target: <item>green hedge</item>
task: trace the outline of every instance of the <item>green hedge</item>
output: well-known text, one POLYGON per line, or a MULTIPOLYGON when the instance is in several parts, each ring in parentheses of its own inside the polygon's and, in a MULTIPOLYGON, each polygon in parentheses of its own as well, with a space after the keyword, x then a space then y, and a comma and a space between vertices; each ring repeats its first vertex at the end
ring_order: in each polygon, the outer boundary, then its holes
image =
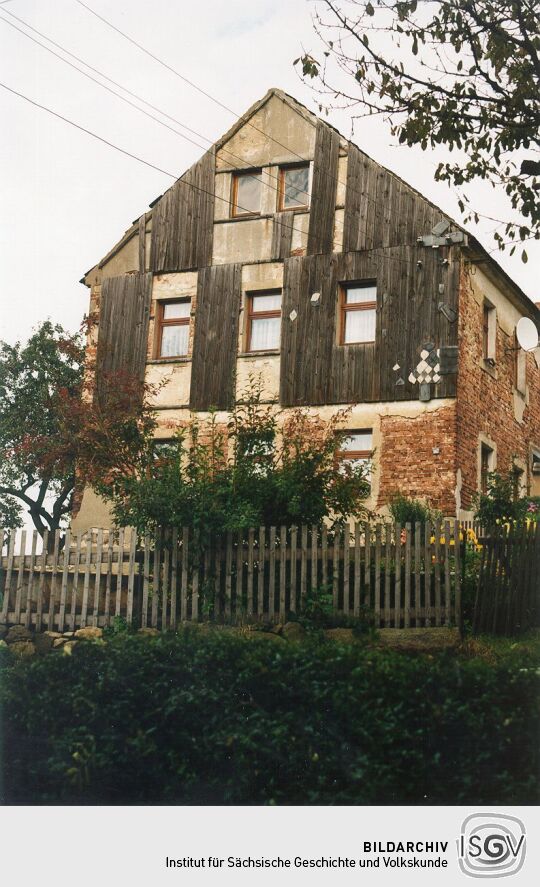
POLYGON ((451 654, 434 657, 408 655, 331 642, 297 644, 186 630, 182 635, 151 638, 127 635, 114 637, 106 644, 82 643, 70 655, 52 654, 29 661, 16 661, 5 648, 2 652, 3 802, 33 804, 532 804, 537 802, 540 680, 537 667, 528 659, 494 666, 479 660, 459 661, 451 654))

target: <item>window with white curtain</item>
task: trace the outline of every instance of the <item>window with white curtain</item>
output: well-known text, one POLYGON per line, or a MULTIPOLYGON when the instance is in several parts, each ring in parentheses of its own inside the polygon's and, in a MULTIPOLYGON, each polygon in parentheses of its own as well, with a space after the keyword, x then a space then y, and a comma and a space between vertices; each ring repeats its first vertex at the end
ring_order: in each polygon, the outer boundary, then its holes
POLYGON ((348 344, 367 343, 375 341, 376 329, 376 301, 377 293, 375 281, 346 284, 341 284, 341 321, 340 344, 348 344))
POLYGON ((159 302, 157 315, 158 325, 158 343, 157 356, 163 358, 184 356, 188 355, 189 339, 189 331, 191 304, 190 300, 159 302))
POLYGON ((279 349, 280 343, 281 311, 281 292, 248 293, 247 301, 248 317, 246 351, 265 351, 279 349))

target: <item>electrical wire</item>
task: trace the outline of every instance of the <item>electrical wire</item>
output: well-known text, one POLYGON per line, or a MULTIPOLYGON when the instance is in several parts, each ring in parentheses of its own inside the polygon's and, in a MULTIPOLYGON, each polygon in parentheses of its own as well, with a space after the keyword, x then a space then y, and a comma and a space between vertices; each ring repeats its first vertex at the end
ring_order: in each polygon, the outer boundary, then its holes
MULTIPOLYGON (((240 114, 181 73, 112 23, 93 9, 82 0, 74 0, 80 5, 110 28, 166 69, 198 92, 235 117, 240 118, 240 114)), ((245 123, 303 162, 309 162, 308 159, 299 154, 289 146, 280 141, 249 120, 245 123)), ((341 181, 320 166, 320 171, 330 179, 347 188, 347 184, 341 181)), ((376 201, 366 195, 361 195, 366 199, 376 201)))
MULTIPOLYGON (((212 146, 216 140, 201 134, 124 86, 85 61, 60 44, 19 17, 5 10, 10 16, 59 49, 126 93, 193 134, 207 142, 212 146)), ((170 131, 204 151, 209 149, 185 135, 163 121, 141 108, 72 63, 0 15, 0 21, 2 21, 61 61, 124 102, 147 116, 170 131)), ((222 147, 218 149, 243 164, 239 169, 252 170, 252 165, 247 165, 244 159, 227 148, 222 147)), ((265 186, 273 190, 281 197, 281 183, 278 177, 268 172, 267 179, 272 179, 277 183, 277 187, 265 182, 265 186)), ((362 195, 365 200, 375 203, 378 202, 367 195, 362 195)), ((314 168, 321 169, 317 163, 313 162, 314 168)), ((307 163, 312 161, 302 158, 307 163)))
MULTIPOLYGON (((38 102, 0 81, 0 87, 20 98, 37 108, 46 112, 122 154, 134 160, 177 181, 181 181, 178 176, 148 161, 117 145, 103 137, 48 107, 38 102)), ((190 187, 197 191, 230 204, 229 200, 215 193, 189 182, 182 182, 185 186, 190 187)), ((416 246, 417 244, 405 244, 401 243, 367 250, 371 253, 378 253, 405 246, 416 246)), ((386 256, 387 259, 409 266, 409 262, 396 256, 386 256)), ((300 232, 304 237, 306 232, 292 226, 282 225, 300 232)), ((247 212, 244 207, 237 207, 247 212)))

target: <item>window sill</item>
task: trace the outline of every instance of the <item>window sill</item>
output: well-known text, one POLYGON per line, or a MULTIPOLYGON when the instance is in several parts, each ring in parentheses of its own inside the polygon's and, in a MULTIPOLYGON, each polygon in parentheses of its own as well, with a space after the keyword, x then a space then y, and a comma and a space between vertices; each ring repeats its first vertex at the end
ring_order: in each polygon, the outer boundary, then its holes
POLYGON ((177 357, 164 357, 151 359, 146 361, 146 365, 165 364, 178 364, 191 363, 191 356, 179 356, 177 357))
POLYGON ((239 216, 230 216, 226 218, 216 219, 214 220, 214 224, 221 224, 251 221, 261 219, 272 219, 280 212, 286 212, 300 215, 305 214, 303 215, 309 214, 309 208, 305 209, 277 210, 271 213, 264 213, 239 216))
POLYGON ((240 358, 253 358, 271 356, 280 356, 280 349, 271 349, 269 350, 247 351, 241 352, 237 355, 239 359, 240 358))

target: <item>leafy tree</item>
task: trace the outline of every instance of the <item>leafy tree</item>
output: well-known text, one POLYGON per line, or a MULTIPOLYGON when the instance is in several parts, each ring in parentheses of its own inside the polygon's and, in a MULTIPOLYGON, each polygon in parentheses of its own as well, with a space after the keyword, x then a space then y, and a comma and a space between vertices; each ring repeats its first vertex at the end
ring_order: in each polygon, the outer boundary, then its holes
POLYGON ((56 530, 70 510, 75 478, 75 464, 68 454, 59 452, 60 438, 67 439, 68 435, 62 431, 67 421, 65 401, 80 397, 83 371, 83 347, 81 335, 70 335, 60 326, 47 321, 39 326, 25 345, 0 342, 0 517, 6 526, 20 526, 23 507, 27 509, 37 530, 43 535, 44 529, 56 530))
MULTIPOLYGON (((500 248, 513 241, 540 238, 539 162, 540 92, 540 34, 538 30, 539 0, 375 0, 347 0, 341 3, 324 0, 325 14, 315 12, 314 27, 324 46, 324 63, 307 52, 294 63, 302 62, 303 75, 314 79, 322 99, 356 110, 354 117, 381 113, 392 123, 392 132, 402 144, 461 149, 467 156, 439 164, 435 178, 459 186, 479 178, 503 187, 512 205, 523 217, 522 223, 498 222, 494 236, 500 248)), ((480 214, 473 209, 465 196, 459 202, 466 221, 478 221, 480 214)))
POLYGON ((164 447, 155 441, 156 419, 148 396, 139 408, 118 408, 112 416, 109 410, 95 414, 86 425, 78 451, 78 462, 81 474, 105 498, 112 503, 115 521, 120 525, 134 525, 142 532, 161 526, 189 526, 202 531, 202 537, 211 532, 234 531, 261 525, 318 523, 327 517, 337 520, 365 514, 364 501, 370 490, 362 466, 339 465, 337 453, 346 432, 338 430, 345 413, 340 413, 327 423, 300 410, 293 411, 280 426, 277 411, 261 402, 260 384, 253 379, 245 397, 234 409, 228 425, 220 424, 215 413, 207 419, 194 419, 174 429, 174 438, 164 447))

